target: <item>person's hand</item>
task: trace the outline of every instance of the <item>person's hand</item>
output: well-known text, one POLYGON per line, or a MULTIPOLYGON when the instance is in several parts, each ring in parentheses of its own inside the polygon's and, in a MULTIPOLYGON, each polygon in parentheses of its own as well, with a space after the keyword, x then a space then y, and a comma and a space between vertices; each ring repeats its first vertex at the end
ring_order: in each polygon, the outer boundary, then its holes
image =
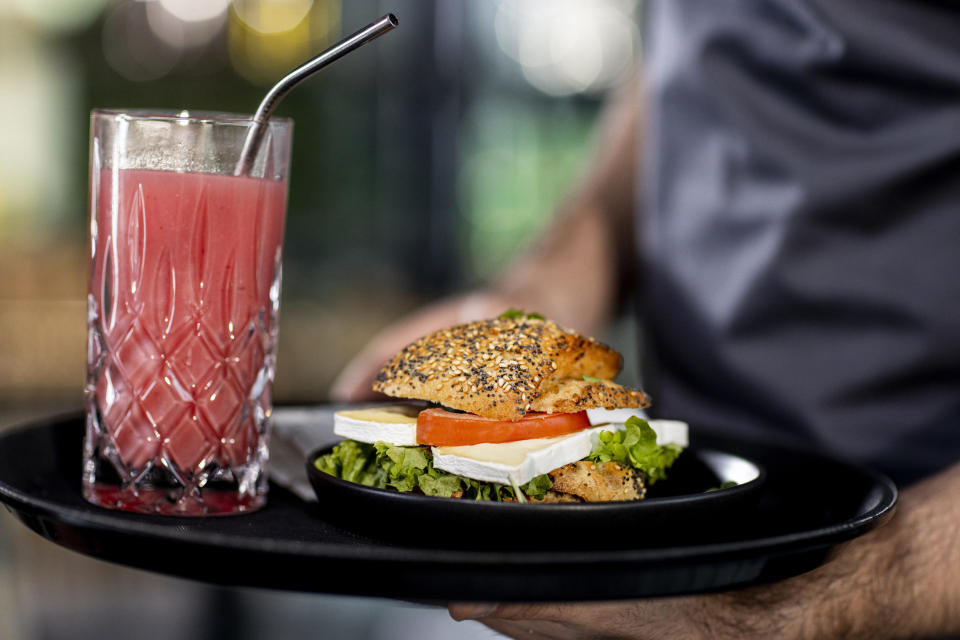
POLYGON ((835 560, 810 573, 777 583, 717 594, 632 601, 591 603, 503 604, 450 604, 450 615, 458 620, 475 619, 501 633, 517 639, 584 639, 589 638, 651 640, 672 638, 695 639, 780 639, 875 638, 884 636, 883 616, 876 614, 868 585, 860 583, 863 575, 855 565, 864 559, 860 549, 851 551, 848 545, 838 553, 835 560))
POLYGON ((431 305, 389 326, 372 339, 365 348, 348 363, 333 383, 330 394, 332 400, 339 402, 355 402, 374 399, 378 396, 371 388, 378 372, 386 362, 407 345, 419 338, 437 329, 475 320, 497 316, 510 306, 509 299, 491 292, 480 292, 450 298, 431 305))
POLYGON ((458 620, 475 619, 501 633, 517 639, 580 639, 591 638, 644 640, 665 639, 770 639, 813 638, 817 636, 804 633, 795 615, 771 614, 765 598, 740 595, 723 594, 717 595, 635 601, 592 603, 535 604, 486 606, 482 605, 450 605, 451 615, 458 620))
MULTIPOLYGON (((683 598, 643 601, 588 603, 498 605, 450 605, 450 613, 456 620, 475 619, 498 632, 514 638, 537 640, 545 639, 626 638, 634 639, 645 638, 681 638, 685 639, 726 637, 713 633, 699 622, 704 612, 702 598, 683 598)), ((730 637, 748 637, 738 634, 730 637)))

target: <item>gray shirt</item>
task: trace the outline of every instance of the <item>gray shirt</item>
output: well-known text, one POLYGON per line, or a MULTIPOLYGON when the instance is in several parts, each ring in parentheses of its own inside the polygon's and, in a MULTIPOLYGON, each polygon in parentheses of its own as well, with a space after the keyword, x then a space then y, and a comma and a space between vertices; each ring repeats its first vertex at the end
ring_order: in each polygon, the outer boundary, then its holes
POLYGON ((905 483, 960 460, 960 3, 909 0, 649 0, 647 27, 649 106, 645 184, 640 227, 649 372, 644 376, 658 414, 748 437, 770 435, 800 439, 874 466, 905 483))

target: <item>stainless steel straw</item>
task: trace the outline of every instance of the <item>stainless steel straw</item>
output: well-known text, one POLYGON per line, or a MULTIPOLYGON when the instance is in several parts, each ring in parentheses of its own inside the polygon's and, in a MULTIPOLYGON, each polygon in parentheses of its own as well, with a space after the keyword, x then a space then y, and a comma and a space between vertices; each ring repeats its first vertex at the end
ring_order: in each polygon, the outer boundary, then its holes
POLYGON ((269 118, 279 102, 298 84, 321 69, 349 53, 398 26, 398 19, 392 14, 388 14, 327 49, 290 72, 270 89, 260 104, 254 116, 245 140, 241 155, 235 169, 235 175, 248 175, 251 169, 269 118))

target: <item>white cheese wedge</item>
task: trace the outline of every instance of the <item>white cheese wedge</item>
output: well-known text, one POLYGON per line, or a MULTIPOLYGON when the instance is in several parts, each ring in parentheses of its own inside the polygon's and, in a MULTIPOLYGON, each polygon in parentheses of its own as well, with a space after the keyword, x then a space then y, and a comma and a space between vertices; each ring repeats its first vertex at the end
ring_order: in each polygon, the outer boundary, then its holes
POLYGON ((432 447, 434 467, 461 476, 478 480, 508 485, 514 483, 521 485, 536 477, 566 464, 582 459, 588 455, 597 441, 599 432, 611 429, 608 425, 567 435, 505 443, 487 443, 464 446, 432 447))
MULTIPOLYGON (((432 447, 434 466, 439 469, 473 479, 504 484, 524 484, 534 478, 569 463, 580 460, 587 456, 598 441, 600 432, 624 429, 623 423, 616 422, 603 424, 569 435, 499 444, 485 444, 451 447, 432 447)), ((648 420, 649 424, 657 434, 657 442, 661 445, 672 443, 687 447, 689 443, 687 424, 681 421, 667 420, 648 420)))
POLYGON ((586 409, 587 416, 591 425, 608 424, 622 424, 629 418, 634 416, 646 420, 648 419, 643 409, 635 408, 607 409, 601 408, 586 409))
POLYGON ((677 444, 685 448, 689 446, 689 428, 686 422, 675 420, 657 419, 655 420, 648 420, 648 423, 657 435, 657 441, 658 445, 670 443, 677 444))
POLYGON ((382 441, 402 446, 417 446, 416 429, 417 415, 421 409, 414 407, 398 405, 364 409, 340 411, 334 414, 334 433, 345 438, 367 443, 382 441))

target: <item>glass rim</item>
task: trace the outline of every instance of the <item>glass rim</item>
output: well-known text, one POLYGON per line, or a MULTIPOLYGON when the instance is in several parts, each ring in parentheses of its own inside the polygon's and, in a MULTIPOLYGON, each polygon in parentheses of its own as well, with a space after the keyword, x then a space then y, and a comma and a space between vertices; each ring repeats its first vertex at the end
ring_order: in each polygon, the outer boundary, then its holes
MULTIPOLYGON (((173 123, 218 124, 248 127, 253 121, 253 115, 201 110, 173 109, 151 109, 139 108, 131 109, 109 108, 96 108, 91 111, 91 117, 96 118, 103 117, 117 120, 169 122, 173 123)), ((290 126, 293 122, 292 118, 271 116, 269 120, 270 125, 290 126)))

